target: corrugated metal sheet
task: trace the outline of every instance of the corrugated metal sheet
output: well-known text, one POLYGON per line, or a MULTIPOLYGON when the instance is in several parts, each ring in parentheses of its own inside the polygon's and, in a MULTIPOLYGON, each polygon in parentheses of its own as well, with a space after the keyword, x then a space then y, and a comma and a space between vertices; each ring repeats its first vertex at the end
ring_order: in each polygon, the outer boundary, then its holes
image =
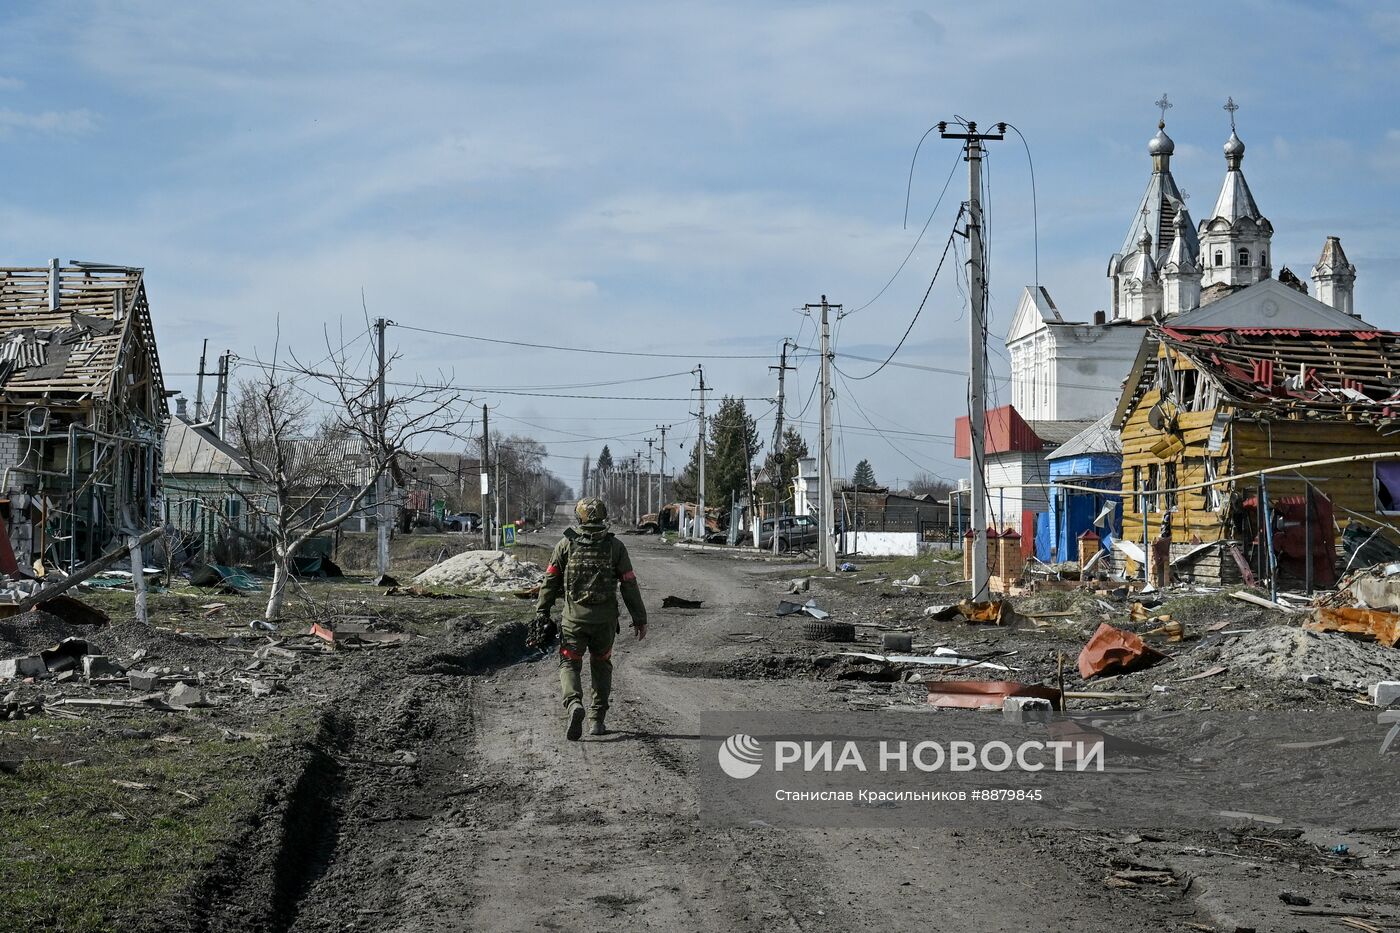
MULTIPOLYGON (((1043 449, 1042 441, 1027 421, 1010 405, 986 411, 985 452, 989 454, 1017 451, 1028 452, 1037 452, 1043 449)), ((955 456, 960 459, 970 459, 971 453, 969 418, 962 416, 955 421, 955 456)))

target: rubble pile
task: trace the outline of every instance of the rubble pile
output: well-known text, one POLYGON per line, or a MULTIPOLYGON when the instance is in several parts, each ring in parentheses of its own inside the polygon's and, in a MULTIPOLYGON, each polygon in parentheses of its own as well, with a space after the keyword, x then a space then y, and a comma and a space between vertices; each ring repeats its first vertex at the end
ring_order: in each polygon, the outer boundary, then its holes
POLYGON ((1337 686, 1362 690, 1379 681, 1394 679, 1400 668, 1400 658, 1395 651, 1375 643, 1356 640, 1341 634, 1317 632, 1290 625, 1274 625, 1227 637, 1221 643, 1220 660, 1228 662, 1233 671, 1252 671, 1269 678, 1295 682, 1305 678, 1320 677, 1326 682, 1337 686))
POLYGON ((468 551, 449 558, 420 573, 412 582, 421 586, 480 589, 492 592, 511 592, 541 585, 544 576, 543 571, 535 564, 519 560, 505 551, 491 550, 487 551, 468 551))

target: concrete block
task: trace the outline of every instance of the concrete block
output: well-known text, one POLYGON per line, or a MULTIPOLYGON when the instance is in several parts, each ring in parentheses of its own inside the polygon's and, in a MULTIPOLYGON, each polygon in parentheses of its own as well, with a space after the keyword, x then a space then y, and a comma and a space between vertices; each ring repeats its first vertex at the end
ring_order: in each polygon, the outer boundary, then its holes
POLYGON ((46 674, 48 669, 43 657, 36 655, 0 660, 0 680, 22 679, 26 677, 46 674))
POLYGON ((95 678, 118 677, 125 675, 125 669, 118 663, 107 656, 101 655, 87 655, 82 658, 83 676, 90 681, 95 678))
POLYGON ((129 686, 133 689, 144 692, 150 692, 157 689, 160 676, 159 672, 143 670, 128 670, 127 675, 129 686))
POLYGON ((188 684, 180 683, 171 688, 167 693, 165 699, 170 706, 178 708, 186 708, 206 705, 203 694, 198 688, 188 684))
POLYGON ((1369 689, 1370 697, 1375 705, 1381 707, 1387 707, 1400 702, 1400 681, 1383 681, 1373 685, 1369 689))
POLYGON ((1052 704, 1048 699, 1033 697, 1006 697, 1003 702, 1003 717, 1006 722, 1018 723, 1042 721, 1048 718, 1053 712, 1052 704))

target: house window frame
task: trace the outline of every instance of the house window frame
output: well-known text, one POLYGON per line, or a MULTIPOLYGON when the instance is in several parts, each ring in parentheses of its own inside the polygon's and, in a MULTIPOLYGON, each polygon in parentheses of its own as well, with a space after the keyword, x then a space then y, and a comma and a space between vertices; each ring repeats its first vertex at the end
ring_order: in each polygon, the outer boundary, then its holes
POLYGON ((1248 268, 1250 265, 1250 251, 1246 248, 1242 247, 1237 250, 1236 257, 1238 261, 1238 265, 1243 268, 1248 268))
MULTIPOLYGON (((1383 466, 1393 466, 1400 470, 1400 456, 1393 460, 1380 460, 1372 462, 1373 484, 1373 502, 1375 514, 1382 515, 1400 515, 1400 496, 1392 496, 1392 509, 1383 509, 1380 495, 1382 484, 1379 469, 1383 466)), ((1397 477, 1397 486, 1400 486, 1400 477, 1397 477)))
POLYGON ((1216 250, 1214 254, 1214 265, 1217 267, 1224 267, 1224 254, 1222 250, 1216 250))

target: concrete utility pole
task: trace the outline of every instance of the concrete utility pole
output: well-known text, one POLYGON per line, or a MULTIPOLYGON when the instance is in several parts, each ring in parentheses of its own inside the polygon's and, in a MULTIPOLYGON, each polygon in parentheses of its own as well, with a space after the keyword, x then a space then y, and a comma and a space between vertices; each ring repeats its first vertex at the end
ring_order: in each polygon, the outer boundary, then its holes
POLYGON ((634 525, 640 524, 642 500, 642 472, 641 467, 642 461, 640 448, 635 451, 633 488, 634 492, 634 525))
POLYGON ((665 439, 667 432, 671 429, 671 425, 659 425, 655 427, 660 434, 659 451, 660 455, 659 470, 657 480, 657 512, 665 505, 665 487, 666 465, 665 439))
POLYGON ((781 453, 784 414, 785 384, 785 371, 795 371, 796 367, 788 365, 786 361, 789 346, 796 348, 796 343, 788 339, 784 339, 781 351, 780 362, 777 366, 769 366, 769 370, 778 370, 778 388, 772 451, 776 455, 781 453))
POLYGON ((968 396, 971 469, 970 522, 973 533, 972 578, 972 600, 985 602, 989 597, 989 574, 987 562, 987 539, 985 474, 986 308, 987 288, 985 278, 982 232, 983 221, 980 201, 982 146, 985 141, 1003 139, 1006 124, 997 124, 998 133, 978 133, 976 122, 966 122, 964 132, 948 133, 946 121, 937 124, 942 138, 962 140, 969 173, 969 194, 967 204, 968 278, 970 285, 970 384, 968 396))
POLYGON ((655 438, 647 438, 646 441, 648 445, 646 486, 647 492, 647 514, 656 513, 656 509, 653 504, 653 497, 652 476, 654 472, 653 467, 653 450, 656 440, 655 438))
POLYGON ((204 419, 204 381, 206 365, 208 339, 204 338, 199 365, 194 417, 194 423, 202 423, 204 419))
POLYGON ((581 484, 579 488, 579 498, 585 498, 588 494, 588 486, 591 455, 585 455, 583 459, 581 484))
POLYGON ((483 402, 482 407, 483 420, 480 471, 481 511, 482 538, 483 548, 490 549, 492 536, 490 513, 488 506, 489 498, 493 491, 490 480, 490 453, 489 410, 487 405, 483 402))
POLYGON ((706 440, 705 397, 706 388, 704 380, 703 365, 698 365, 696 372, 699 378, 698 445, 698 500, 694 536, 703 541, 705 537, 706 526, 705 517, 705 480, 706 440))
POLYGON ((821 406, 820 429, 820 467, 819 486, 821 505, 819 528, 819 561, 829 573, 836 570, 836 553, 834 503, 834 489, 831 454, 832 438, 832 403, 834 396, 831 387, 831 355, 829 345, 829 313, 831 309, 842 310, 842 305, 829 303, 826 296, 822 294, 820 304, 806 304, 805 310, 820 309, 820 382, 821 406))
MULTIPOLYGON (((375 322, 377 351, 377 435, 381 447, 379 456, 384 456, 387 449, 387 415, 386 382, 387 365, 385 344, 387 319, 377 318, 375 322)), ((388 469, 381 471, 376 482, 376 493, 378 572, 380 576, 388 574, 390 551, 389 544, 390 518, 388 498, 388 469)))

